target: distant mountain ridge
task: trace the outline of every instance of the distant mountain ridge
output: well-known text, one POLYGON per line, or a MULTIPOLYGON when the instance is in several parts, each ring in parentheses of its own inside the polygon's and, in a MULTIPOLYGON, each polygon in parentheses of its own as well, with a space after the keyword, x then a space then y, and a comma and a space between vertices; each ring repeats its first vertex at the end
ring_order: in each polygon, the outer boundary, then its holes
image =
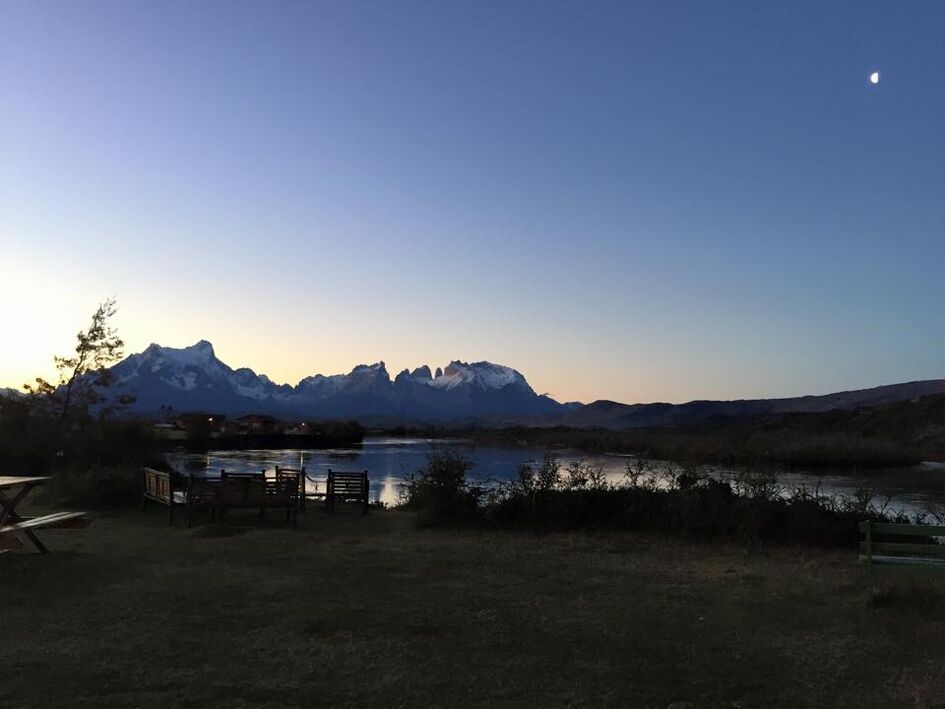
POLYGON ((468 363, 456 360, 433 373, 428 366, 402 371, 392 380, 383 361, 355 366, 349 374, 315 375, 304 378, 295 386, 274 383, 266 376, 247 368, 233 369, 218 359, 210 343, 204 340, 189 347, 178 349, 153 344, 141 353, 130 355, 112 368, 117 386, 137 397, 132 409, 145 413, 155 412, 165 405, 180 411, 211 411, 228 414, 265 413, 287 417, 320 417, 430 421, 496 415, 550 415, 564 409, 557 402, 534 391, 521 373, 509 367, 487 362, 468 363))
POLYGON ((902 383, 822 395, 812 395, 788 398, 720 401, 697 400, 681 404, 658 403, 640 404, 625 404, 604 400, 597 401, 554 417, 554 424, 578 428, 603 428, 617 430, 684 425, 714 418, 728 417, 761 416, 796 413, 821 413, 834 410, 851 410, 913 400, 932 395, 945 393, 945 379, 902 383))
POLYGON ((562 404, 533 390, 521 373, 510 367, 488 362, 467 363, 457 360, 433 371, 427 365, 401 371, 392 379, 383 361, 355 366, 348 374, 306 376, 296 385, 278 384, 248 368, 233 369, 218 359, 210 343, 203 340, 191 346, 178 349, 153 344, 141 353, 130 355, 112 368, 118 387, 136 397, 133 411, 149 414, 167 405, 180 412, 201 411, 228 414, 265 413, 288 418, 356 418, 363 422, 382 425, 435 423, 456 426, 561 426, 584 428, 624 429, 686 425, 710 419, 848 410, 910 400, 945 392, 945 379, 910 382, 817 396, 727 401, 698 400, 680 404, 661 403, 625 404, 602 399, 586 405, 575 402, 562 404))

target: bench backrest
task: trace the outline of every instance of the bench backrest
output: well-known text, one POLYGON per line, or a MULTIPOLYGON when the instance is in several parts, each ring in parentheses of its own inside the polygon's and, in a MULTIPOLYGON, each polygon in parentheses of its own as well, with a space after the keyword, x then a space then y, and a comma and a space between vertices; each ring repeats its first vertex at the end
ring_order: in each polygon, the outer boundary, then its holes
POLYGON ((150 499, 166 503, 171 503, 173 493, 171 475, 170 473, 143 466, 141 470, 143 478, 143 495, 150 499))
POLYGON ((219 499, 222 486, 222 481, 216 478, 212 478, 195 476, 190 476, 188 480, 187 491, 187 504, 191 506, 200 505, 215 505, 219 499))
POLYGON ((221 503, 226 506, 264 506, 266 493, 266 479, 264 473, 238 474, 221 471, 221 503))
POLYGON ((307 475, 305 467, 297 468, 282 467, 277 465, 275 468, 275 475, 277 480, 283 477, 296 475, 298 478, 298 494, 300 497, 300 505, 303 501, 307 491, 306 486, 306 481, 307 475))
POLYGON ((277 476, 273 479, 267 479, 265 484, 266 504, 271 505, 295 505, 299 503, 302 472, 290 472, 284 469, 277 469, 277 476))
POLYGON ((945 545, 936 543, 936 537, 945 537, 945 526, 880 523, 865 521, 860 523, 860 532, 863 538, 860 543, 860 550, 867 564, 879 563, 875 557, 886 558, 894 558, 907 561, 912 559, 926 563, 933 561, 945 563, 945 545))
POLYGON ((275 466, 275 470, 276 478, 283 474, 296 474, 305 473, 305 467, 301 468, 281 467, 283 466, 275 466))
POLYGON ((362 472, 338 472, 329 470, 327 485, 328 494, 341 497, 359 497, 366 496, 368 491, 368 474, 366 470, 362 472))

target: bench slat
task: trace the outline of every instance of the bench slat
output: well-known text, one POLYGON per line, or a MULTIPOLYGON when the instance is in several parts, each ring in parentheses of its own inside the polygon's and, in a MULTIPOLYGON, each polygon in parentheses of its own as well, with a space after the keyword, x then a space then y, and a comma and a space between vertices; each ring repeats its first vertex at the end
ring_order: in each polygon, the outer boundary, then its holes
POLYGON ((6 525, 0 528, 0 534, 9 533, 27 529, 50 527, 54 527, 58 525, 85 517, 86 512, 60 512, 30 519, 26 519, 16 523, 6 525))
MULTIPOLYGON (((936 558, 945 558, 945 545, 928 544, 893 543, 883 542, 873 542, 871 546, 873 556, 889 555, 919 557, 936 558)), ((867 554, 870 545, 864 543, 860 543, 860 551, 867 554)))
POLYGON ((340 472, 329 469, 326 487, 325 502, 329 511, 334 509, 335 502, 353 502, 360 503, 363 508, 363 514, 367 514, 368 509, 370 484, 367 470, 354 472, 355 471, 340 472))
POLYGON ((864 556, 859 556, 859 562, 865 564, 870 564, 874 567, 891 567, 916 566, 936 570, 940 570, 945 571, 945 565, 939 559, 933 559, 909 557, 883 556, 874 556, 870 561, 864 556))
POLYGON ((902 524, 861 522, 859 527, 860 531, 864 533, 869 529, 873 535, 885 535, 922 536, 933 537, 940 536, 945 538, 945 526, 931 525, 914 525, 902 524))

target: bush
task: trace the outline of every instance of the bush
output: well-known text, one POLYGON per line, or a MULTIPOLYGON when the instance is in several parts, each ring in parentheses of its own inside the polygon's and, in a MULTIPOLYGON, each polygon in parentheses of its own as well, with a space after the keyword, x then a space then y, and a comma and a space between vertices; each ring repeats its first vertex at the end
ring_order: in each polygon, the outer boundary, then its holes
POLYGON ((408 478, 404 493, 404 503, 407 509, 415 511, 418 524, 422 526, 454 525, 468 523, 481 517, 480 501, 484 491, 467 485, 466 474, 471 467, 471 461, 457 452, 436 450, 429 453, 425 467, 408 478))

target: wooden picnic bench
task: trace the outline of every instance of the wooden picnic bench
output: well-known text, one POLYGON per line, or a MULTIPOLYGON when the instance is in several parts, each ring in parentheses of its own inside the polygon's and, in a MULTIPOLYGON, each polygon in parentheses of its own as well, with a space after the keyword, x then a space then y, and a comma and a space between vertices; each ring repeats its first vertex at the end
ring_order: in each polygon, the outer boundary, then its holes
POLYGON ((333 511, 336 502, 355 502, 362 505, 362 514, 367 514, 369 507, 369 482, 367 469, 361 472, 342 472, 329 469, 325 495, 326 507, 329 511, 333 511))
POLYGON ((50 552, 36 534, 35 529, 65 529, 84 528, 89 522, 85 512, 58 512, 36 517, 23 517, 17 513, 16 508, 29 494, 33 490, 48 481, 50 477, 40 476, 27 477, 23 476, 0 476, 0 537, 5 537, 0 545, 0 552, 21 547, 22 543, 14 535, 20 533, 27 537, 40 553, 50 552), (21 488, 11 497, 7 497, 7 492, 17 487, 21 488))
POLYGON ((864 520, 859 527, 862 538, 860 545, 860 560, 871 571, 874 566, 895 566, 912 565, 945 568, 945 544, 936 543, 936 537, 945 537, 945 526, 880 523, 864 520))

